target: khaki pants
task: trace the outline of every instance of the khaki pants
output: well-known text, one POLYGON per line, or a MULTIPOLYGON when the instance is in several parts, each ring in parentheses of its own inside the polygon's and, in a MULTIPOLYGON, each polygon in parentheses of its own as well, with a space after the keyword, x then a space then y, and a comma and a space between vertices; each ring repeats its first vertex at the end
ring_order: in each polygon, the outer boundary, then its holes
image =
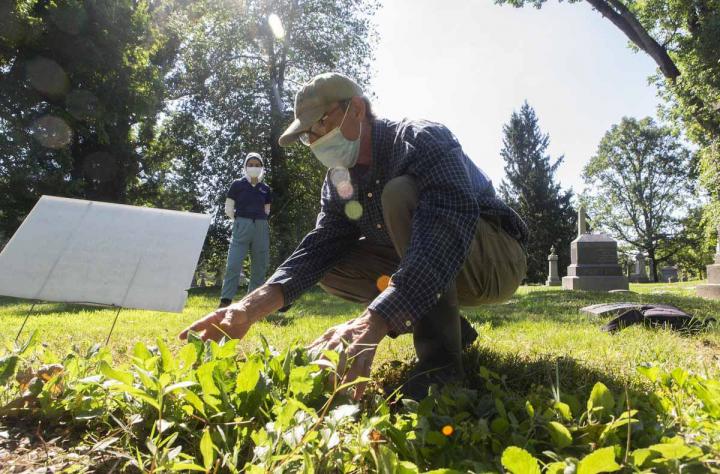
MULTIPOLYGON (((395 272, 410 241, 412 214, 417 205, 418 193, 414 178, 408 176, 402 176, 389 181, 382 193, 384 219, 394 247, 373 244, 361 239, 335 267, 328 272, 320 282, 320 286, 329 293, 347 300, 369 304, 379 293, 376 281, 383 275, 391 276, 395 272)), ((456 278, 457 298, 459 305, 469 307, 506 301, 516 290, 526 275, 526 256, 520 244, 503 230, 497 221, 481 218, 478 223, 468 256, 456 278)))

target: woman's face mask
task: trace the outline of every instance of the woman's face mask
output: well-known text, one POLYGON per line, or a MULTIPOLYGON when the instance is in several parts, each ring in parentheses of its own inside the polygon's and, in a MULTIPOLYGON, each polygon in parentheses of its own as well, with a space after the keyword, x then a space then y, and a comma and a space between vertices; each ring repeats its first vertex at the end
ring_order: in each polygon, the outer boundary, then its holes
POLYGON ((350 106, 349 103, 340 125, 332 130, 309 145, 309 147, 320 162, 328 168, 350 168, 355 165, 359 156, 360 138, 362 131, 362 123, 360 123, 360 134, 356 140, 348 140, 342 134, 341 129, 350 106))
POLYGON ((262 172, 262 167, 248 167, 246 170, 247 175, 252 178, 258 178, 262 172))

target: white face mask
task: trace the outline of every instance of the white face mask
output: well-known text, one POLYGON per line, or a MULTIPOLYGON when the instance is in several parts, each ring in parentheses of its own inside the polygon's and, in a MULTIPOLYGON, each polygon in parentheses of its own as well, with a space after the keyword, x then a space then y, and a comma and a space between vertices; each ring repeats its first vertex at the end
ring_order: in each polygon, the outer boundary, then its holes
POLYGON ((350 168, 355 165, 359 156, 360 138, 362 131, 362 123, 360 123, 360 134, 356 140, 349 140, 344 137, 341 132, 342 125, 349 109, 349 104, 340 125, 314 142, 309 145, 309 147, 319 161, 328 168, 350 168))
POLYGON ((262 167, 247 167, 246 169, 246 173, 248 177, 253 178, 257 178, 261 175, 262 171, 262 167))

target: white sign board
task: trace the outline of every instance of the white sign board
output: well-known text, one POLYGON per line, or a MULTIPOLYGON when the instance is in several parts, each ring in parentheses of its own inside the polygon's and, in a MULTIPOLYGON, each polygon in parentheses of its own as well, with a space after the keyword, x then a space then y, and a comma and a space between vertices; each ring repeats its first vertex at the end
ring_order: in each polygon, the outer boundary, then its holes
POLYGON ((182 312, 210 221, 209 215, 63 198, 43 196, 38 202, 0 254, 0 295, 48 301, 103 304, 121 307, 174 312, 182 312))

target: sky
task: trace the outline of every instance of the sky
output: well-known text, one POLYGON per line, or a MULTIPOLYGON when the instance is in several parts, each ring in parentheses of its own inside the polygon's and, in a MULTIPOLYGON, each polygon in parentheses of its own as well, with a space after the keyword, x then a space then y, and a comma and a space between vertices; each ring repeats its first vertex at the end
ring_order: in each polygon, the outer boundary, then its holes
POLYGON ((379 35, 372 86, 374 107, 378 115, 392 119, 421 118, 445 124, 458 137, 467 155, 491 177, 497 188, 504 175, 502 157, 502 127, 525 100, 535 109, 542 131, 550 135, 549 155, 554 159, 564 154, 565 159, 556 176, 564 188, 572 187, 577 193, 583 190, 582 168, 595 153, 600 140, 607 130, 624 116, 635 117, 656 116, 659 100, 654 86, 648 84, 648 77, 655 73, 655 63, 644 53, 635 53, 628 48, 626 36, 585 2, 570 4, 550 0, 542 9, 499 6, 488 0, 386 0, 376 16, 379 35))

